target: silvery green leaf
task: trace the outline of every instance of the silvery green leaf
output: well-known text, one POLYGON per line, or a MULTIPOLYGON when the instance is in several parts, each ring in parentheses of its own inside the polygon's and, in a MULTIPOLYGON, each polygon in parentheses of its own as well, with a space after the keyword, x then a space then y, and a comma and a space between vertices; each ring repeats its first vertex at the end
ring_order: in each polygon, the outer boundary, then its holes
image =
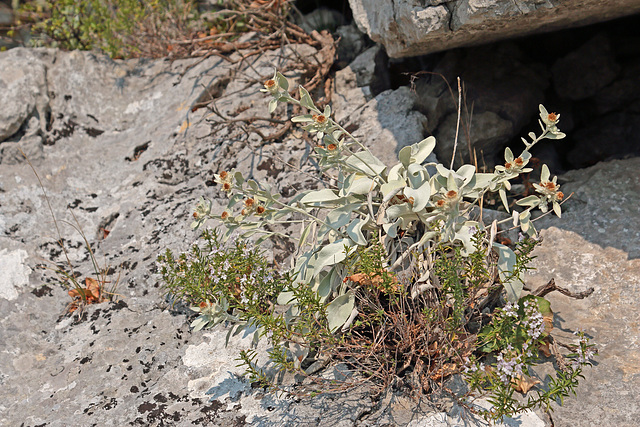
POLYGON ((301 232, 298 245, 298 248, 302 248, 306 242, 307 239, 310 233, 312 227, 316 224, 314 221, 310 221, 308 225, 305 226, 304 220, 301 224, 302 231, 301 232))
POLYGON ((208 322, 205 316, 200 316, 194 320, 190 325, 193 329, 193 332, 196 332, 202 329, 208 322))
POLYGON ((461 252, 463 256, 467 256, 471 254, 476 249, 472 240, 473 234, 472 230, 475 229, 477 230, 479 226, 477 222, 473 221, 468 221, 455 233, 453 241, 460 241, 463 245, 461 252))
POLYGON ((346 230, 349 237, 357 244, 363 246, 367 245, 367 241, 364 236, 362 232, 362 227, 369 222, 369 217, 368 215, 364 218, 356 218, 348 225, 346 230))
POLYGON ((510 148, 508 147, 506 147, 505 152, 505 161, 509 163, 513 162, 514 158, 514 156, 510 148))
POLYGON ((270 114, 274 112, 278 105, 278 103, 277 99, 271 99, 269 102, 268 107, 268 111, 270 114))
MULTIPOLYGON (((283 291, 278 295, 277 299, 277 303, 280 305, 286 305, 291 304, 296 302, 296 300, 294 296, 294 293, 290 291, 283 291)), ((301 286, 305 286, 303 283, 301 286)))
POLYGON ((412 163, 407 169, 407 178, 412 188, 416 189, 422 186, 426 182, 428 183, 430 177, 428 173, 424 167, 420 164, 412 163))
POLYGON ((562 132, 558 131, 554 132, 550 132, 544 137, 548 139, 554 139, 552 140, 558 139, 562 139, 566 137, 566 134, 562 132))
POLYGON ((404 178, 405 169, 402 164, 403 163, 399 163, 395 165, 388 171, 387 181, 397 180, 403 180, 404 178))
POLYGON ((416 144, 412 145, 412 152, 411 161, 420 164, 432 153, 434 149, 436 144, 436 140, 434 136, 430 136, 416 144))
POLYGON ((311 110, 315 110, 315 106, 308 92, 304 87, 300 86, 299 88, 300 96, 300 104, 304 107, 311 110))
POLYGON ((475 166, 471 165, 462 165, 456 172, 459 176, 463 178, 463 184, 460 186, 463 187, 470 182, 473 178, 476 172, 475 166))
POLYGON ((487 188, 495 176, 494 174, 490 173, 477 173, 473 176, 475 177, 474 188, 483 190, 487 188))
POLYGON ((507 201, 506 192, 504 188, 500 188, 499 191, 499 195, 502 202, 507 212, 509 212, 509 207, 507 201))
POLYGON ((441 164, 437 164, 436 167, 437 171, 442 177, 447 178, 449 177, 452 172, 443 165, 441 164))
POLYGON ((520 157, 524 160, 525 163, 529 161, 531 158, 531 154, 529 151, 525 150, 521 153, 520 157))
POLYGON ((411 157, 412 147, 410 146, 405 146, 400 150, 398 154, 398 158, 402 165, 406 168, 408 167, 411 162, 411 157))
POLYGON ((285 90, 288 90, 289 86, 288 81, 280 72, 276 72, 276 80, 278 83, 279 87, 285 90))
POLYGON ((553 210, 556 215, 560 218, 561 218, 561 207, 557 202, 553 202, 553 210))
POLYGON ((292 118, 291 117, 291 122, 295 122, 293 123, 300 122, 302 123, 307 122, 313 122, 313 119, 311 114, 305 114, 303 115, 296 116, 292 118))
POLYGON ((335 266, 328 272, 321 272, 319 281, 316 289, 314 289, 319 297, 323 299, 327 298, 333 290, 333 284, 336 280, 337 276, 337 272, 335 266))
POLYGON ((519 299, 523 288, 523 284, 519 277, 514 277, 513 273, 516 262, 516 254, 509 248, 501 244, 494 242, 493 246, 496 250, 499 256, 498 263, 498 270, 500 278, 505 288, 507 295, 507 300, 514 303, 519 299))
POLYGON ((423 185, 416 189, 414 189, 407 187, 404 188, 404 196, 413 198, 413 204, 412 211, 415 212, 421 211, 425 208, 428 203, 430 199, 431 193, 431 185, 427 180, 423 185))
POLYGON ((519 214, 514 208, 514 211, 512 213, 512 218, 513 226, 516 227, 518 226, 519 218, 519 214))
POLYGON ((383 229, 388 236, 392 238, 396 238, 397 234, 397 230, 399 226, 402 222, 402 218, 398 218, 395 222, 391 223, 387 223, 383 224, 383 229))
POLYGON ((341 239, 324 246, 317 252, 314 258, 311 262, 316 276, 324 267, 334 265, 342 261, 346 258, 345 246, 351 247, 352 245, 349 239, 341 239))
POLYGON ((411 206, 407 203, 403 203, 388 207, 386 211, 387 216, 391 222, 397 218, 408 215, 415 216, 415 214, 412 210, 411 206))
POLYGON ((248 186, 254 191, 258 191, 259 188, 257 182, 254 180, 251 179, 247 181, 248 186))
POLYGON ((448 191, 452 190, 457 191, 459 190, 458 185, 456 181, 455 176, 453 171, 451 171, 447 178, 447 189, 448 191))
POLYGON ((323 239, 326 234, 333 229, 338 229, 348 224, 351 218, 351 213, 361 205, 349 204, 348 205, 342 206, 331 211, 327 215, 324 221, 326 225, 322 225, 318 232, 318 239, 323 239))
POLYGON ((367 175, 380 175, 387 167, 376 157, 371 153, 367 151, 361 151, 352 155, 347 158, 345 163, 353 168, 358 170, 367 175))
POLYGON ((517 201, 516 202, 517 205, 522 206, 528 206, 533 207, 537 206, 540 202, 540 198, 534 195, 530 195, 526 197, 517 201))
POLYGON ((333 190, 329 189, 322 189, 320 190, 312 191, 307 194, 299 201, 304 204, 321 203, 334 201, 339 200, 339 197, 335 194, 333 190))
POLYGON ((327 306, 327 317, 329 329, 333 332, 343 325, 348 319, 355 305, 355 297, 351 292, 338 297, 327 306))
POLYGON ((541 104, 539 105, 540 117, 543 121, 549 120, 548 119, 549 114, 545 107, 541 104))
POLYGON ((406 186, 405 180, 390 180, 381 186, 380 190, 383 196, 383 203, 387 202, 394 196, 399 192, 399 190, 406 186))
POLYGON ((540 177, 541 182, 545 182, 549 180, 550 174, 550 172, 546 164, 543 164, 541 171, 541 179, 540 177))
POLYGON ((331 114, 331 107, 328 105, 326 105, 324 109, 323 114, 325 117, 329 118, 331 114))
POLYGON ((529 132, 528 136, 530 137, 532 141, 535 141, 536 140, 536 136, 534 132, 529 132))
POLYGON ((376 182, 372 179, 367 177, 357 177, 351 184, 346 192, 346 195, 354 194, 359 195, 367 194, 375 189, 377 186, 376 182))
POLYGON ((238 171, 234 173, 234 177, 236 181, 237 185, 241 186, 244 182, 244 178, 241 172, 238 171))

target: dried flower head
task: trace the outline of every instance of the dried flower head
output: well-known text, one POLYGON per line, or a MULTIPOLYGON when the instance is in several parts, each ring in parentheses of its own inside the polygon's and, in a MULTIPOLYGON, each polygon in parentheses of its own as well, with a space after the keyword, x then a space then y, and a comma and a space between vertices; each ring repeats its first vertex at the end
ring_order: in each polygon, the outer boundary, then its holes
POLYGON ((226 180, 228 177, 228 173, 225 171, 221 171, 219 175, 222 180, 226 180))
POLYGON ((271 79, 268 79, 264 84, 265 88, 270 91, 271 91, 276 87, 276 83, 275 80, 271 79))
POLYGON ((198 212, 194 212, 193 214, 193 218, 197 219, 199 215, 198 216, 198 212))
POLYGON ((454 190, 449 190, 445 195, 447 198, 452 199, 458 196, 458 192, 454 190))
POLYGON ((223 211, 221 215, 221 219, 223 219, 223 220, 229 217, 229 212, 225 211, 223 211))
POLYGON ((548 120, 551 122, 556 122, 558 120, 558 116, 557 114, 552 112, 548 114, 548 120))
POLYGON ((255 201, 253 198, 249 198, 245 200, 244 203, 246 207, 250 208, 254 205, 255 201))
POLYGON ((519 167, 524 165, 524 161, 522 157, 519 157, 514 160, 515 165, 519 167))
POLYGON ((247 214, 247 213, 246 209, 242 209, 241 214, 241 215, 246 216, 247 214))
POLYGON ((226 191, 230 191, 232 188, 231 184, 228 182, 224 182, 223 185, 223 190, 226 191))
POLYGON ((263 214, 265 211, 266 210, 264 206, 257 206, 256 210, 257 214, 263 214))
POLYGON ((327 148, 329 151, 333 151, 337 149, 337 145, 333 143, 332 143, 328 145, 327 148))
POLYGON ((442 207, 447 203, 443 200, 441 199, 436 201, 436 206, 438 207, 442 207))
POLYGON ((408 199, 408 203, 411 205, 415 205, 414 204, 415 201, 413 197, 409 197, 408 199))
POLYGON ((327 120, 326 116, 322 115, 314 115, 316 114, 312 115, 312 119, 318 124, 325 124, 327 120))
POLYGON ((558 192, 557 192, 556 196, 557 200, 563 200, 564 196, 564 193, 560 191, 558 192))
POLYGON ((506 162, 504 166, 506 170, 507 169, 511 169, 513 165, 509 162, 506 162))
POLYGON ((546 189, 553 192, 554 191, 556 191, 558 187, 555 183, 551 182, 545 182, 541 184, 546 189))

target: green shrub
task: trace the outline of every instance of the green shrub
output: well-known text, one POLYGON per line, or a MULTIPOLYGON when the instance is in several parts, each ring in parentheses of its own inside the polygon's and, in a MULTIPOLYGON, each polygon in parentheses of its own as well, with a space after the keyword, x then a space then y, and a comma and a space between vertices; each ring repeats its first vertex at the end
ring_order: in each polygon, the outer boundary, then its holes
MULTIPOLYGON (((280 368, 308 377, 331 360, 342 360, 382 389, 400 380, 418 394, 439 388, 446 377, 464 371, 472 392, 487 392, 495 407, 489 411, 477 410, 490 420, 536 406, 548 408, 549 402, 574 390, 583 365, 589 364, 590 346, 582 334, 574 365, 565 364, 563 354, 554 354, 562 363, 550 390, 538 393, 538 398, 521 403, 512 395, 516 389, 525 393, 535 381, 527 368, 538 361, 538 351, 551 343, 549 323, 540 322, 552 315, 545 299, 523 294, 522 278, 538 241, 531 214, 535 208, 560 216, 564 195, 544 164, 540 183, 534 186, 536 192, 515 202, 524 209, 512 212, 511 218, 487 226, 471 217, 477 204, 488 193, 497 193, 508 213, 507 194, 511 181, 529 170, 530 150, 542 139, 560 139, 565 136, 556 128, 559 116, 540 106, 541 135, 530 133, 523 152, 517 158, 507 147, 504 166, 497 166, 494 173, 479 173, 469 164, 454 170, 439 164, 423 164, 436 146, 433 136, 400 150, 398 165, 386 166, 332 118, 329 106, 319 111, 305 88, 299 87, 299 101, 291 96, 287 79, 277 72, 262 90, 271 95, 270 113, 281 103, 297 104, 310 112, 291 118, 321 142, 314 153, 327 187, 301 192, 286 202, 266 184, 246 179, 237 171, 222 171, 214 177, 230 200, 222 213, 211 213, 211 202, 201 198, 196 209, 192 226, 196 229, 209 219, 219 220, 225 229, 221 239, 245 239, 256 236, 256 245, 277 234, 278 224, 299 224, 300 230, 293 266, 279 286, 268 286, 268 309, 256 309, 256 303, 240 296, 231 304, 224 287, 205 294, 188 293, 219 307, 206 323, 208 327, 226 320, 239 321, 235 333, 249 326, 257 328, 255 338, 265 337, 271 342, 270 359, 280 368), (511 223, 524 233, 515 250, 494 242, 500 223, 511 223), (477 365, 482 358, 493 365, 485 369, 477 365)), ((168 291, 185 298, 185 290, 195 286, 211 287, 205 266, 182 270, 188 282, 168 282, 168 291)), ((251 379, 265 385, 272 380, 255 364, 256 350, 246 350, 239 356, 251 379)), ((213 256, 203 264, 219 265, 222 261, 213 256)), ((162 260, 175 264, 167 254, 162 260)), ((206 322, 195 320, 196 328, 206 322)))
POLYGON ((33 22, 31 29, 34 44, 55 47, 70 50, 85 50, 98 49, 115 58, 146 56, 156 57, 168 55, 168 47, 172 45, 172 39, 190 35, 194 30, 193 26, 197 21, 197 11, 192 0, 79 0, 58 0, 41 2, 27 2, 20 7, 19 14, 25 22, 33 22))

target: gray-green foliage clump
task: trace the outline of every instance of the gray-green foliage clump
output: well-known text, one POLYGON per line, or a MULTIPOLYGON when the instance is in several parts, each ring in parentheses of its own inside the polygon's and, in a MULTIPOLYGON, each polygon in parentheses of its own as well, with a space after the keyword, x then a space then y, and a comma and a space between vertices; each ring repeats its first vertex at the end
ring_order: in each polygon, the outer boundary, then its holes
MULTIPOLYGON (((565 135, 556 128, 560 116, 540 106, 540 134, 529 133, 530 140, 523 139, 525 149, 516 157, 508 147, 505 151, 505 164, 491 173, 478 173, 471 164, 454 170, 438 163, 425 163, 437 143, 432 136, 400 150, 397 165, 385 165, 363 144, 332 119, 330 106, 320 110, 303 87, 298 88, 299 99, 293 98, 287 79, 278 72, 265 83, 263 91, 271 96, 268 109, 273 113, 280 103, 291 103, 308 111, 291 118, 319 141, 315 154, 325 188, 302 191, 286 201, 267 184, 245 179, 239 171, 222 171, 214 176, 229 200, 223 212, 211 212, 211 202, 203 198, 197 205, 192 226, 197 229, 208 219, 219 220, 225 229, 224 238, 235 236, 244 239, 257 236, 256 245, 277 234, 278 224, 298 224, 300 231, 294 261, 286 282, 270 300, 270 309, 244 319, 236 327, 236 332, 250 325, 257 328, 256 338, 267 337, 274 346, 270 358, 279 366, 308 376, 331 357, 345 361, 382 388, 401 378, 416 392, 429 392, 450 375, 466 370, 473 391, 489 390, 497 409, 483 414, 491 419, 527 409, 513 398, 513 390, 528 391, 518 385, 531 376, 527 368, 537 360, 539 347, 550 344, 550 324, 539 321, 551 313, 546 299, 523 295, 522 273, 528 268, 537 239, 531 213, 535 208, 560 215, 564 196, 545 164, 542 168, 541 182, 534 186, 537 193, 515 201, 520 210, 510 210, 506 196, 513 179, 530 170, 531 149, 542 139, 562 139, 565 135), (503 222, 520 228, 525 235, 515 249, 494 242, 499 221, 487 226, 471 216, 481 199, 489 193, 497 193, 511 217, 503 222), (499 359, 488 371, 473 364, 489 354, 499 359), (500 310, 507 301, 511 311, 500 310)), ((575 378, 589 358, 584 355, 573 372, 558 374, 573 378, 552 394, 548 394, 528 406, 548 404, 549 400, 573 390, 575 378)), ((252 379, 266 384, 269 379, 254 363, 255 355, 250 350, 240 355, 252 379)), ((220 299, 211 302, 231 314, 239 311, 220 299)), ((224 316, 212 318, 208 325, 229 319, 224 316)))

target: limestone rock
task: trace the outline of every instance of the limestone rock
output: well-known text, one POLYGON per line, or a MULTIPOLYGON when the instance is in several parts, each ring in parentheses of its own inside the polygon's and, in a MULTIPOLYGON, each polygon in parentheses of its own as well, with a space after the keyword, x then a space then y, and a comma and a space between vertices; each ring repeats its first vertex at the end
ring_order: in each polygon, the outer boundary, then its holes
MULTIPOLYGON (((421 141, 424 137, 426 118, 420 113, 413 110, 414 96, 406 86, 395 90, 387 90, 368 102, 365 106, 351 114, 346 123, 346 127, 355 137, 367 142, 367 145, 371 150, 382 162, 390 167, 398 163, 397 154, 401 148, 421 141)), ((434 161, 435 156, 431 155, 428 161, 434 161)))
POLYGON ((0 89, 3 101, 0 105, 0 142, 14 135, 31 115, 36 115, 39 119, 43 129, 46 123, 46 107, 49 102, 45 67, 39 62, 31 51, 22 49, 14 49, 0 53, 0 89))
POLYGON ((491 0, 463 0, 453 1, 431 0, 427 1, 413 0, 349 0, 354 19, 360 29, 368 34, 371 39, 384 45, 391 58, 420 55, 463 46, 482 44, 503 39, 608 20, 637 13, 640 9, 640 3, 636 0, 522 0, 511 1, 491 0))

